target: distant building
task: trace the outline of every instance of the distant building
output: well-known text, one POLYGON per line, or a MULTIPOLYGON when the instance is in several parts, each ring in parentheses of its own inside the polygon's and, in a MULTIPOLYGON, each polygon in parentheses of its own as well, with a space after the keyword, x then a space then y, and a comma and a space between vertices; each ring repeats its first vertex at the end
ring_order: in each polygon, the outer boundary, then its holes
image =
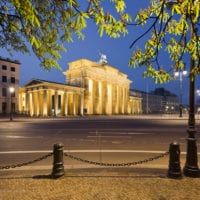
POLYGON ((27 113, 31 116, 51 116, 86 115, 100 115, 104 114, 108 115, 119 114, 129 114, 142 113, 142 99, 133 95, 129 95, 131 81, 128 79, 126 74, 122 73, 117 69, 111 66, 106 62, 97 63, 86 59, 81 59, 70 63, 69 64, 69 69, 64 72, 66 76, 66 84, 57 83, 38 79, 33 79, 22 88, 20 90, 20 111, 27 113))
POLYGON ((7 114, 5 113, 10 113, 12 108, 12 112, 15 112, 19 110, 19 106, 18 108, 19 102, 19 74, 20 62, 16 60, 12 60, 7 58, 4 58, 0 57, 0 113, 7 114), (11 95, 10 89, 11 87, 15 89, 11 95), (12 94, 12 99, 11 97, 12 94))
POLYGON ((162 96, 162 109, 163 113, 175 113, 179 112, 179 99, 177 95, 172 93, 169 91, 163 88, 156 88, 152 93, 156 95, 162 96))
POLYGON ((163 88, 158 88, 153 91, 148 93, 143 91, 132 89, 130 91, 130 96, 132 95, 136 97, 138 97, 142 99, 142 108, 143 114, 153 114, 172 113, 178 113, 179 111, 179 99, 177 95, 173 94, 167 90, 163 88))

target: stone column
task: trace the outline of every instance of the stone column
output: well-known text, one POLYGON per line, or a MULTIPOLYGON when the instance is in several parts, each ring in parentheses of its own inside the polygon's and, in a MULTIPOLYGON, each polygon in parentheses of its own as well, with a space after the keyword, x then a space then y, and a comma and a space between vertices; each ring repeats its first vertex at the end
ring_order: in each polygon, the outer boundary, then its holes
POLYGON ((34 92, 34 97, 35 111, 36 116, 39 116, 40 112, 40 105, 41 103, 39 97, 39 91, 38 90, 34 92))
POLYGON ((103 93, 102 88, 102 83, 100 80, 98 83, 98 114, 103 114, 102 107, 102 91, 103 93))
POLYGON ((122 114, 124 114, 125 110, 125 93, 124 88, 121 88, 122 92, 122 114))
POLYGON ((39 90, 38 93, 38 103, 39 111, 38 115, 41 116, 43 116, 43 109, 44 105, 43 96, 43 90, 39 90))
POLYGON ((49 116, 51 116, 55 113, 52 112, 52 90, 48 90, 47 96, 48 108, 47 106, 48 110, 49 116))
POLYGON ((93 89, 94 91, 93 86, 93 80, 91 79, 88 80, 89 83, 88 84, 89 98, 89 102, 88 106, 89 110, 88 108, 88 114, 93 114, 93 89))
POLYGON ((127 88, 126 87, 122 90, 124 90, 124 114, 127 114, 127 102, 128 104, 127 95, 127 88))
POLYGON ((32 116, 35 116, 36 115, 36 111, 35 98, 35 92, 32 92, 32 100, 31 98, 32 101, 31 102, 32 106, 31 104, 32 110, 32 114, 33 112, 32 116))
POLYGON ((76 98, 75 94, 72 94, 72 100, 73 104, 72 102, 73 108, 73 115, 76 115, 76 98))
POLYGON ((122 89, 123 88, 119 87, 119 113, 122 114, 123 112, 123 94, 122 89))
POLYGON ((28 91, 25 93, 25 110, 26 114, 29 114, 30 116, 30 96, 29 98, 30 95, 28 91))
POLYGON ((35 96, 35 92, 36 91, 32 92, 32 103, 31 101, 33 112, 33 116, 36 116, 36 107, 35 96))
POLYGON ((32 106, 34 106, 33 102, 34 104, 33 99, 33 94, 31 91, 29 94, 29 106, 30 112, 30 116, 33 116, 34 114, 34 107, 32 106))
POLYGON ((68 116, 68 94, 66 91, 64 94, 64 115, 67 116, 68 116))
POLYGON ((116 101, 115 88, 115 84, 113 84, 111 85, 112 93, 111 91, 112 98, 112 102, 111 100, 112 106, 112 114, 115 114, 116 112, 116 101))
POLYGON ((48 112, 47 101, 47 90, 44 90, 43 93, 43 116, 46 116, 44 117, 48 116, 48 112))
POLYGON ((107 90, 105 82, 102 82, 102 114, 106 114, 107 103, 108 99, 107 94, 107 90))
POLYGON ((106 114, 112 114, 112 89, 111 84, 108 83, 106 86, 106 95, 107 99, 106 104, 106 114))
POLYGON ((115 91, 116 89, 116 114, 119 114, 119 97, 120 99, 119 94, 119 86, 116 86, 115 91))
POLYGON ((92 114, 97 114, 98 110, 98 84, 94 79, 93 81, 93 85, 92 98, 91 98, 93 102, 92 108, 93 112, 92 114))
POLYGON ((64 97, 65 99, 65 92, 62 92, 61 95, 61 115, 64 116, 65 114, 64 108, 65 106, 64 97))
POLYGON ((84 92, 83 88, 81 88, 80 93, 80 115, 83 116, 84 116, 84 92))
POLYGON ((54 106, 54 112, 55 116, 57 116, 58 108, 58 93, 56 90, 55 92, 54 95, 55 93, 54 100, 54 104, 55 108, 54 106))
POLYGON ((109 93, 110 97, 109 102, 109 114, 112 114, 113 112, 113 108, 112 110, 113 106, 113 98, 112 93, 113 95, 113 89, 112 84, 107 85, 110 87, 108 87, 109 89, 109 93))

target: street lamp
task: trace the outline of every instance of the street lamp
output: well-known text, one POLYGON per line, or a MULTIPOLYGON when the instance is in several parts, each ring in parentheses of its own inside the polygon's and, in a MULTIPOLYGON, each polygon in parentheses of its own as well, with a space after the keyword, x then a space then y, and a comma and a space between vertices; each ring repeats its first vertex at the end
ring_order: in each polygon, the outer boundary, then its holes
POLYGON ((10 101, 10 121, 14 120, 13 119, 13 115, 12 104, 12 99, 14 91, 15 90, 14 87, 10 87, 9 89, 10 93, 10 98, 11 96, 10 101))
POLYGON ((183 90, 183 76, 186 76, 187 75, 187 71, 186 70, 182 70, 180 71, 175 71, 174 74, 175 77, 179 77, 180 85, 180 91, 179 106, 179 117, 182 117, 182 108, 183 108, 182 104, 183 90))
MULTIPOLYGON (((188 128, 187 133, 188 131, 187 145, 187 149, 186 162, 184 168, 184 174, 185 176, 194 177, 199 177, 198 159, 197 152, 197 144, 195 136, 196 132, 195 123, 195 78, 191 73, 194 68, 195 64, 195 62, 191 54, 190 56, 190 65, 189 84, 189 113, 188 124, 188 128)), ((194 33, 196 30, 194 29, 196 28, 191 25, 190 26, 190 30, 191 38, 193 38, 194 33)), ((170 6, 172 6, 178 2, 170 0, 166 2, 169 3, 170 6)), ((191 1, 194 3, 194 0, 191 1)))
MULTIPOLYGON (((189 96, 189 111, 188 128, 187 133, 188 131, 187 146, 187 150, 186 163, 184 169, 184 173, 186 176, 193 177, 198 177, 199 175, 198 161, 197 150, 197 145, 195 136, 196 132, 195 123, 195 77, 192 77, 190 73, 190 79, 189 80, 190 84, 189 91, 190 95, 189 96)), ((194 61, 190 55, 190 72, 191 72, 194 67, 194 61)), ((193 29, 191 26, 191 34, 193 34, 193 29)))

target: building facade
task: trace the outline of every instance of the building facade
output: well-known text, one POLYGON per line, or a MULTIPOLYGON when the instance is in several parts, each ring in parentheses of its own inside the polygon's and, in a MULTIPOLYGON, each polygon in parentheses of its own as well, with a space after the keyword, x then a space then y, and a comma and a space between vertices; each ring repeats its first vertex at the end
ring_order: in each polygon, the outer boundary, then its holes
POLYGON ((0 113, 7 114, 5 113, 17 112, 19 109, 19 74, 20 62, 16 60, 12 60, 7 58, 4 58, 0 57, 0 113), (13 88, 12 89, 12 90, 9 89, 13 88))
POLYGON ((35 79, 32 80, 22 88, 20 89, 19 102, 21 112, 27 113, 31 116, 49 116, 53 115, 55 116, 62 115, 60 116, 77 115, 98 115, 129 114, 142 113, 142 107, 141 98, 129 95, 131 81, 128 79, 126 74, 122 73, 117 69, 105 63, 98 63, 85 59, 81 59, 70 63, 69 64, 69 69, 64 72, 66 79, 66 84, 62 84, 58 83, 35 79))
POLYGON ((66 85, 64 84, 47 81, 38 79, 33 79, 22 88, 20 88, 19 103, 20 112, 23 113, 27 114, 31 116, 38 116, 36 117, 42 116, 46 117, 47 116, 53 116, 66 115, 64 116, 73 115, 79 115, 80 113, 80 104, 79 106, 80 98, 83 89, 78 87, 66 85))
POLYGON ((144 114, 167 114, 178 113, 179 111, 179 99, 177 95, 173 94, 167 90, 163 88, 156 88, 154 91, 150 92, 145 92, 137 90, 131 90, 138 93, 139 96, 139 93, 142 99, 142 110, 144 114))
POLYGON ((179 98, 177 95, 172 93, 164 88, 156 88, 153 92, 153 94, 157 95, 162 96, 162 112, 165 113, 171 114, 174 113, 179 113, 180 109, 179 98))

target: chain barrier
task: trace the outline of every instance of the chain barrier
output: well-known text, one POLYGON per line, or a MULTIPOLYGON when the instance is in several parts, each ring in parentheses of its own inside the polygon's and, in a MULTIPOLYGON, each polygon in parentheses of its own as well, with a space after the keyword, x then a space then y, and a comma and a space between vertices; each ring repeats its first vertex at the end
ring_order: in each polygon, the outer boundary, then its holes
POLYGON ((79 157, 77 157, 67 153, 64 153, 65 156, 78 161, 86 163, 91 164, 102 166, 116 167, 133 166, 135 165, 147 163, 152 161, 157 160, 166 156, 169 154, 169 151, 166 152, 153 157, 138 161, 133 162, 121 163, 109 163, 97 162, 84 159, 83 159, 79 157))
MULTIPOLYGON (((152 161, 157 160, 166 156, 169 154, 169 151, 166 152, 153 157, 142 160, 132 162, 122 163, 111 163, 97 162, 88 160, 78 157, 75 156, 67 153, 64 153, 64 156, 71 158, 71 159, 86 163, 91 164, 102 166, 117 167, 132 166, 147 163, 152 161)), ((53 153, 50 153, 38 158, 31 161, 26 162, 17 164, 4 166, 0 166, 0 170, 5 169, 15 168, 24 166, 28 165, 44 160, 53 155, 53 153)))
POLYGON ((50 154, 47 154, 43 156, 38 158, 31 161, 26 162, 17 164, 4 166, 0 166, 0 169, 7 169, 20 167, 35 163, 40 161, 44 160, 53 155, 53 153, 48 153, 50 154))

